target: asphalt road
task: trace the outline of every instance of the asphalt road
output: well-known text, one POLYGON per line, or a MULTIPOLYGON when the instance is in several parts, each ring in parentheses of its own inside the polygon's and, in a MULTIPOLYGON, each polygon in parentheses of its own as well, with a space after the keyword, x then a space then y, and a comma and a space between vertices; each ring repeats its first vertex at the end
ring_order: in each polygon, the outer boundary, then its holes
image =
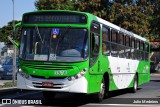
POLYGON ((7 96, 3 97, 6 99, 12 99, 13 103, 15 103, 14 105, 3 104, 1 105, 0 106, 9 107, 13 107, 22 106, 24 107, 24 105, 16 105, 16 102, 16 101, 21 100, 25 101, 24 102, 30 100, 28 101, 36 100, 40 104, 38 105, 29 105, 33 107, 34 106, 38 107, 41 106, 66 106, 70 107, 72 106, 91 107, 131 107, 135 107, 135 106, 139 107, 143 106, 144 107, 160 107, 160 75, 152 75, 151 77, 151 81, 139 87, 137 92, 135 93, 129 93, 131 92, 127 89, 115 91, 113 91, 109 94, 111 94, 109 98, 105 99, 100 103, 96 103, 92 100, 91 96, 85 95, 65 93, 61 93, 56 95, 55 99, 49 102, 50 101, 46 101, 43 99, 42 92, 36 91, 25 93, 16 93, 15 95, 7 96), (15 101, 13 101, 14 100, 15 98, 15 101))

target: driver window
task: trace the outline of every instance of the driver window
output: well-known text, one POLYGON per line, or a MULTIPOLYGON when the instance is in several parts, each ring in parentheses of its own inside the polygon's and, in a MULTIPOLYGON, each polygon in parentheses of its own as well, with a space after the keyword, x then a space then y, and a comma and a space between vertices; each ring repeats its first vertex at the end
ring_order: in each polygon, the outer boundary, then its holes
POLYGON ((100 33, 100 24, 96 23, 93 22, 91 25, 90 41, 91 44, 90 45, 90 53, 91 51, 90 56, 91 61, 89 62, 91 62, 90 65, 92 65, 96 62, 97 58, 98 58, 100 45, 99 46, 100 42, 99 44, 100 39, 99 41, 100 37, 99 39, 100 33))

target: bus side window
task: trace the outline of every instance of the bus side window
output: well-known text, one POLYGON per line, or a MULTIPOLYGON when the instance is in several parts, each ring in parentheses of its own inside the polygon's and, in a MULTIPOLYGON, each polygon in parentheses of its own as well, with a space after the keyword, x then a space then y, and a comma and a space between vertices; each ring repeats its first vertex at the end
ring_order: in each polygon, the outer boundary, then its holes
POLYGON ((103 26, 102 29, 102 51, 104 55, 110 55, 110 36, 109 38, 110 34, 109 36, 110 31, 109 28, 103 26))
POLYGON ((99 36, 98 36, 94 33, 91 34, 92 38, 92 55, 97 56, 99 53, 99 36))
POLYGON ((125 54, 127 59, 129 59, 131 55, 130 48, 130 38, 127 34, 125 37, 125 54))
POLYGON ((149 59, 149 51, 148 53, 149 44, 147 43, 146 42, 144 47, 145 55, 145 61, 148 61, 149 59))
POLYGON ((91 66, 95 63, 98 58, 100 45, 100 37, 99 39, 100 35, 100 24, 96 23, 93 22, 91 25, 90 41, 90 57, 91 61, 90 62, 90 66, 91 66))
POLYGON ((136 40, 136 59, 139 60, 140 58, 140 51, 139 53, 140 42, 137 38, 136 40))
POLYGON ((119 51, 119 56, 120 58, 124 58, 125 56, 125 52, 124 48, 125 50, 124 43, 124 34, 120 32, 119 35, 119 46, 118 44, 119 48, 118 47, 119 51))
POLYGON ((132 36, 131 41, 131 57, 133 60, 136 59, 136 55, 134 54, 136 54, 136 50, 135 47, 136 49, 135 44, 135 40, 132 36))
POLYGON ((143 60, 144 60, 144 42, 142 40, 140 43, 140 59, 143 60))
POLYGON ((114 30, 111 30, 111 43, 112 41, 111 46, 111 55, 114 57, 118 57, 118 48, 117 50, 118 46, 117 41, 117 36, 118 32, 114 30))

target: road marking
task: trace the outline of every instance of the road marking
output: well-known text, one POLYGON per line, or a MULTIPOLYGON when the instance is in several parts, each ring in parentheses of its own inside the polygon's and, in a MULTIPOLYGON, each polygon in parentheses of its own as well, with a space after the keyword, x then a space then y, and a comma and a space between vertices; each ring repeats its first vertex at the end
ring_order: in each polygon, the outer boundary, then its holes
POLYGON ((123 106, 124 107, 124 106, 128 107, 131 106, 136 107, 134 106, 141 107, 160 107, 159 105, 153 105, 147 104, 149 105, 139 104, 98 104, 90 103, 92 104, 87 104, 85 105, 96 106, 108 106, 106 105, 111 106, 123 106))
POLYGON ((32 106, 29 105, 25 106, 19 106, 22 107, 35 107, 37 106, 32 106))
POLYGON ((0 104, 0 106, 4 106, 6 104, 0 104))
POLYGON ((7 106, 12 107, 18 107, 16 106, 21 107, 37 107, 35 106, 31 106, 29 105, 23 106, 15 104, 16 105, 8 104, 0 104, 0 106, 1 106, 5 107, 3 106, 9 107, 7 106))

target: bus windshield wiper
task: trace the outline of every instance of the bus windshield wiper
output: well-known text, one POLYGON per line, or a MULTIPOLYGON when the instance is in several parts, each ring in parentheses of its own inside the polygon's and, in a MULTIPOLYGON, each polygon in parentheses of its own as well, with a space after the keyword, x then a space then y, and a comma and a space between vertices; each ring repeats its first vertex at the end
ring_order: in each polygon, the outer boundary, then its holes
POLYGON ((38 26, 36 24, 35 29, 40 39, 42 44, 43 44, 43 41, 41 36, 39 30, 38 26))

